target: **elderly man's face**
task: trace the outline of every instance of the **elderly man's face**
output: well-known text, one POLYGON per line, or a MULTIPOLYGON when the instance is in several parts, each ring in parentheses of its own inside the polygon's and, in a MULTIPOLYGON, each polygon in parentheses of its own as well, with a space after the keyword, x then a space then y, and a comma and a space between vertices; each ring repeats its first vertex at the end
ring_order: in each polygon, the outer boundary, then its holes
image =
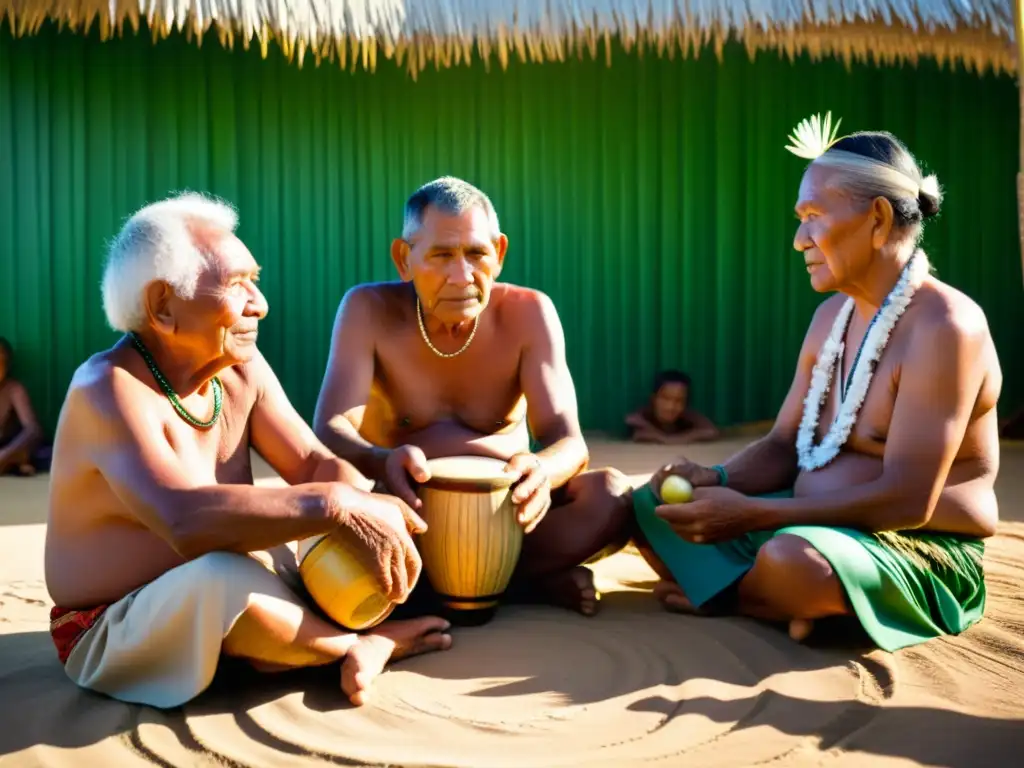
POLYGON ((836 170, 813 165, 804 173, 795 210, 800 223, 794 238, 794 248, 802 253, 814 290, 821 293, 841 290, 859 277, 870 264, 874 250, 872 239, 875 221, 870 207, 859 204, 830 185, 836 170))
POLYGON ((198 233, 199 246, 207 253, 207 263, 200 276, 194 298, 185 300, 173 295, 168 299, 167 310, 174 320, 174 344, 189 348, 194 357, 202 359, 226 359, 233 362, 245 362, 255 355, 259 321, 265 317, 268 310, 265 298, 257 286, 259 268, 251 253, 235 235, 220 233, 198 233))
POLYGON ((493 283, 500 273, 507 246, 507 238, 503 235, 493 242, 487 215, 481 207, 475 207, 455 217, 429 206, 418 230, 406 248, 399 242, 392 255, 403 279, 412 281, 426 313, 430 314, 445 323, 454 325, 472 320, 486 307, 493 283))

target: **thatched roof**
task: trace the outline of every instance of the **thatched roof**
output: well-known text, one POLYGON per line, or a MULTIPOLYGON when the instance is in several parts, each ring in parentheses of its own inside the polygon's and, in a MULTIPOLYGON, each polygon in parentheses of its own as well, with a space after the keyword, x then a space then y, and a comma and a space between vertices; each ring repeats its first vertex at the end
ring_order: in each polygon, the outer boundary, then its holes
POLYGON ((741 41, 752 55, 761 50, 889 64, 915 62, 923 57, 976 70, 1015 71, 1013 0, 141 0, 0 0, 0 12, 16 35, 35 33, 47 19, 82 33, 97 25, 104 40, 128 28, 137 32, 143 19, 156 38, 180 31, 194 38, 212 30, 224 45, 260 46, 265 56, 272 41, 296 62, 330 60, 344 67, 374 69, 379 58, 393 59, 414 74, 426 67, 461 65, 476 57, 505 66, 511 57, 526 61, 562 60, 571 56, 611 57, 611 40, 617 37, 627 50, 638 48, 661 55, 694 55, 709 47, 718 53, 729 39, 741 41))

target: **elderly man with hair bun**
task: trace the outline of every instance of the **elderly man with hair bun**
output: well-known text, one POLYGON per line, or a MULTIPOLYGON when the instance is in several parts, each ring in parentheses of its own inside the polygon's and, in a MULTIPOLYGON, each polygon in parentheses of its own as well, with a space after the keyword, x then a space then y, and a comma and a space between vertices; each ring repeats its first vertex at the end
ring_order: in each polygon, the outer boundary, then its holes
POLYGON ((369 685, 390 659, 450 647, 447 622, 435 617, 385 623, 366 635, 346 632, 310 611, 291 586, 295 562, 287 543, 345 526, 354 530, 392 600, 405 601, 422 568, 410 535, 424 523, 398 498, 368 493, 373 483, 325 448, 295 411, 256 345, 258 326, 269 308, 257 284, 259 266, 235 232, 238 217, 230 206, 192 193, 146 206, 132 216, 112 243, 102 282, 103 305, 110 325, 124 334, 112 347, 86 360, 73 376, 56 430, 45 555, 46 582, 53 602, 50 633, 68 676, 80 686, 128 702, 168 708, 186 703, 207 688, 223 656, 243 659, 264 672, 341 662, 341 687, 354 703, 363 703, 369 685), (249 449, 257 450, 288 484, 282 488, 254 487, 249 449))
POLYGON ((999 464, 996 407, 1002 384, 1000 366, 983 310, 967 296, 937 278, 919 245, 924 221, 938 213, 941 197, 936 177, 924 175, 906 147, 888 132, 861 132, 835 140, 830 117, 802 122, 787 149, 811 161, 804 173, 796 205, 799 222, 794 243, 815 292, 834 293, 817 308, 800 350, 794 380, 770 433, 716 467, 705 467, 683 459, 658 471, 633 498, 643 552, 662 579, 655 591, 668 609, 706 613, 734 612, 787 625, 794 640, 806 639, 818 619, 854 616, 877 647, 891 651, 969 628, 983 617, 986 594, 982 568, 983 540, 995 533, 998 517, 994 483, 999 464), (672 474, 687 478, 694 488, 690 501, 663 504, 661 485, 672 474))

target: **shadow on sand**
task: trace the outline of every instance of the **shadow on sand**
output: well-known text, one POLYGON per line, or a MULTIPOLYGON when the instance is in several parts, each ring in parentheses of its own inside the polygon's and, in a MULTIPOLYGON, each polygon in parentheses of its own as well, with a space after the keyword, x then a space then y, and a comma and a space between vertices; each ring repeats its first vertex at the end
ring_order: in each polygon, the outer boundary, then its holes
MULTIPOLYGON (((791 642, 780 630, 743 619, 707 619, 650 613, 651 595, 625 591, 609 594, 601 614, 589 620, 552 609, 509 608, 488 626, 454 631, 454 649, 392 665, 439 681, 508 678, 517 681, 467 695, 483 697, 511 697, 550 692, 571 704, 591 704, 599 700, 633 694, 632 712, 657 712, 667 721, 684 713, 731 725, 730 732, 766 726, 784 734, 813 737, 821 751, 835 749, 904 758, 936 766, 1008 765, 1024 745, 1024 722, 958 713, 949 709, 881 706, 860 701, 823 702, 800 699, 767 688, 750 697, 725 701, 701 695, 676 701, 664 696, 641 697, 645 689, 701 678, 752 688, 778 672, 811 672, 859 664, 882 691, 895 688, 894 668, 864 655, 859 638, 838 624, 796 655, 791 642), (588 654, 579 641, 588 637, 595 646, 628 642, 626 632, 641 633, 643 622, 677 622, 677 631, 652 626, 650 636, 669 637, 676 649, 656 678, 624 673, 596 687, 590 684, 594 670, 579 661, 588 654), (752 638, 757 641, 757 657, 737 665, 734 654, 742 646, 749 649, 752 638), (458 654, 459 646, 470 646, 470 652, 458 654), (687 637, 685 650, 676 640, 687 637)), ((272 675, 258 675, 239 663, 224 663, 209 690, 184 708, 164 711, 124 704, 76 688, 63 674, 45 631, 0 635, 2 733, 0 737, 0 758, 41 744, 65 749, 89 746, 113 736, 155 765, 170 764, 146 746, 141 729, 158 722, 185 751, 207 753, 190 726, 191 718, 228 715, 244 737, 283 756, 311 756, 303 744, 286 741, 264 729, 250 713, 256 708, 297 693, 311 720, 328 713, 338 716, 353 709, 339 689, 339 665, 272 675)), ((333 764, 360 764, 341 756, 315 755, 333 764)), ((666 657, 666 648, 658 648, 656 656, 666 657)))

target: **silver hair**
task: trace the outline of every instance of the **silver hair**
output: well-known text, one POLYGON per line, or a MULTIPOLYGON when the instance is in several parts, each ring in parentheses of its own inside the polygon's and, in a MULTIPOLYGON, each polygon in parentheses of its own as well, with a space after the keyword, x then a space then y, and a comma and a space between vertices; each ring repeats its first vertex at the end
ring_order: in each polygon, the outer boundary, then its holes
POLYGON ((942 192, 936 175, 923 175, 915 159, 899 141, 887 134, 854 134, 850 139, 858 144, 867 144, 877 151, 884 152, 884 160, 844 148, 845 139, 813 161, 811 165, 832 168, 835 172, 828 185, 842 191, 856 200, 866 202, 882 197, 888 199, 894 208, 895 239, 917 245, 923 232, 923 220, 937 214, 941 206, 942 192))
POLYGON ((481 207, 487 215, 491 240, 497 239, 501 234, 499 222, 494 206, 488 196, 475 186, 461 179, 449 176, 445 176, 424 184, 411 195, 405 205, 402 238, 409 241, 420 228, 427 208, 433 206, 451 215, 459 215, 477 206, 481 207))
POLYGON ((147 285, 158 280, 166 281, 180 298, 189 299, 194 297, 199 277, 207 257, 195 242, 193 227, 197 225, 206 225, 226 233, 234 233, 238 223, 237 211, 226 202, 197 193, 188 192, 145 206, 131 216, 110 243, 102 280, 103 305, 108 324, 115 330, 126 332, 141 329, 146 321, 144 294, 147 285))

